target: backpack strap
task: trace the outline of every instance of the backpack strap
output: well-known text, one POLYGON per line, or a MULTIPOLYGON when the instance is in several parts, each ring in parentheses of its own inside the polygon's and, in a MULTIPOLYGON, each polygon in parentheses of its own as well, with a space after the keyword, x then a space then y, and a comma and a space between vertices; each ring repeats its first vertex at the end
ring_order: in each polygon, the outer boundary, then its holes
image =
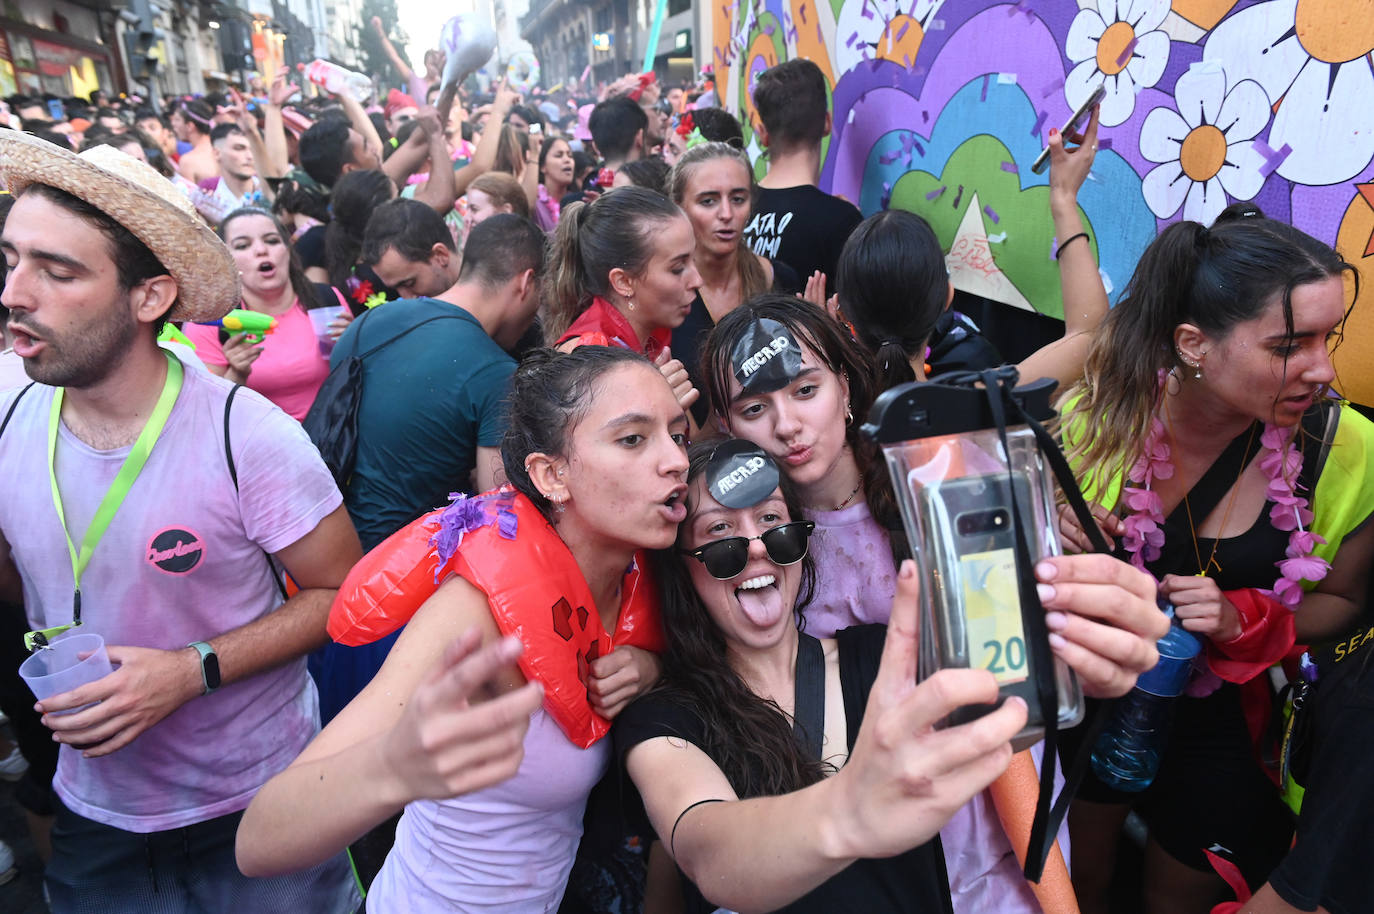
MULTIPOLYGON (((460 315, 440 315, 428 318, 411 326, 363 352, 358 358, 364 359, 381 349, 385 348, 415 330, 427 324, 441 320, 464 320, 460 315)), ((355 354, 360 342, 354 345, 355 354)), ((359 337, 361 336, 361 327, 359 337)))
POLYGON ((4 417, 0 422, 0 435, 1 437, 10 422, 20 400, 37 382, 29 382, 16 396, 12 402, 4 417))
MULTIPOLYGON (((244 385, 235 383, 226 397, 223 416, 224 447, 228 472, 233 483, 236 495, 239 491, 239 484, 235 462, 232 451, 231 434, 231 412, 232 404, 237 393, 244 385)), ((290 598, 285 585, 270 554, 263 550, 272 579, 284 601, 290 598)), ((4 426, 0 426, 2 432, 4 426)))

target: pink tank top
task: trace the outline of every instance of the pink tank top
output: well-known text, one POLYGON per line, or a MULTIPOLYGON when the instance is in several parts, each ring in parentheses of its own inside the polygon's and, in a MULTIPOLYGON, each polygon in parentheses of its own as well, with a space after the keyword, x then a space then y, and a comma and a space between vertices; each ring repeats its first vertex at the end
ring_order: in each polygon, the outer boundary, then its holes
POLYGON ((574 746, 542 708, 534 713, 524 743, 525 755, 516 776, 494 787, 450 800, 409 803, 398 827, 395 844, 367 896, 367 914, 437 914, 441 912, 554 912, 558 909, 581 835, 584 809, 589 792, 605 771, 609 760, 610 740, 604 738, 585 751, 574 746))

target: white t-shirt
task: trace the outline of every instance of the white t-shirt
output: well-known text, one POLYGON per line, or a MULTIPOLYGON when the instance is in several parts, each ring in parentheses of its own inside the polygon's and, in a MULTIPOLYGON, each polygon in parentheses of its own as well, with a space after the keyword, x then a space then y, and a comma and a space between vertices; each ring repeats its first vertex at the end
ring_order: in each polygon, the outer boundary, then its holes
MULTIPOLYGON (((205 371, 187 369, 179 397, 144 468, 93 553, 82 579, 83 629, 101 634, 109 645, 175 649, 220 635, 272 612, 282 601, 264 556, 299 541, 342 503, 338 489, 300 425, 252 390, 239 390, 232 406, 230 435, 240 484, 236 493, 224 454, 224 403, 232 384, 205 371)), ((64 803, 78 814, 121 829, 143 833, 180 827, 244 809, 260 785, 291 763, 318 729, 318 699, 303 658, 193 699, 114 754, 92 760, 63 745, 53 786, 64 803)), ((22 578, 29 624, 38 629, 71 622, 73 583, 67 544, 51 500, 45 440, 54 388, 38 384, 23 395, 0 442, 0 478, 7 482, 0 504, 0 524, 22 578)), ((78 544, 130 448, 97 452, 61 426, 56 451, 56 474, 72 539, 78 544)), ((0 416, 8 409, 17 392, 0 394, 0 416)))

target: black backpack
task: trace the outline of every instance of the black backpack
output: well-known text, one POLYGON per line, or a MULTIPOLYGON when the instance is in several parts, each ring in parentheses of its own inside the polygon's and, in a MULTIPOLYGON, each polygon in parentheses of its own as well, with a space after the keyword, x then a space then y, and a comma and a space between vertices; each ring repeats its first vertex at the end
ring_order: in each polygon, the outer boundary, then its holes
POLYGON ((359 354, 364 321, 374 312, 370 311, 361 318, 354 333, 352 351, 347 357, 335 363, 302 423, 304 429, 319 451, 325 463, 341 490, 346 488, 354 469, 358 437, 358 413, 363 391, 363 363, 365 359, 422 326, 437 320, 462 320, 462 315, 439 315, 419 322, 359 354))

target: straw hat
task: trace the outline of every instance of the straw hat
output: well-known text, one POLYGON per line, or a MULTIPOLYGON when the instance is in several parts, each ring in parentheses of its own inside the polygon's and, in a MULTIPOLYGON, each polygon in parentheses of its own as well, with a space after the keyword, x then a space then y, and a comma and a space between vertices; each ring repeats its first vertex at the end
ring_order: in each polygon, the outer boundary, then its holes
POLYGON ((0 176, 16 196, 31 184, 40 183, 61 189, 103 211, 141 240, 163 264, 178 285, 178 297, 167 317, 175 321, 208 321, 218 319, 241 302, 239 271, 230 253, 218 236, 198 217, 192 203, 169 181, 148 165, 112 147, 99 145, 79 155, 30 135, 11 130, 0 130, 0 176))

